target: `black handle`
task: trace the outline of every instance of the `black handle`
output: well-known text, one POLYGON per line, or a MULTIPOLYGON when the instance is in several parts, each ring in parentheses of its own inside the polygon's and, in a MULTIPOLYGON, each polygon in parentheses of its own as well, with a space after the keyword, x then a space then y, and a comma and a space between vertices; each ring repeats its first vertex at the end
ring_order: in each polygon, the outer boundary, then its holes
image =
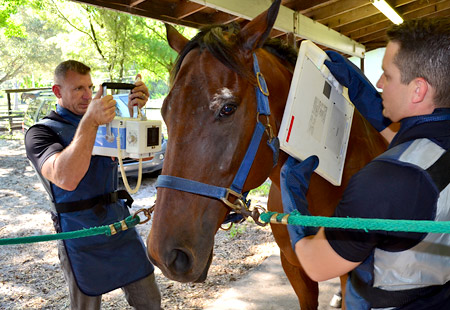
POLYGON ((128 83, 121 83, 109 82, 106 82, 102 83, 102 85, 103 89, 105 87, 108 89, 128 89, 130 90, 136 87, 134 84, 128 83))

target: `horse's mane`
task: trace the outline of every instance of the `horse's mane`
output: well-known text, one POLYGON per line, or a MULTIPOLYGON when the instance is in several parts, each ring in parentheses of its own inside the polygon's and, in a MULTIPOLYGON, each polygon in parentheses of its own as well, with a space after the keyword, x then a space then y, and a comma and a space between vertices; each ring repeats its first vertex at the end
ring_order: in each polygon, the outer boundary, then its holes
MULTIPOLYGON (((182 61, 191 50, 198 48, 201 50, 207 49, 211 54, 226 66, 237 73, 253 81, 253 74, 236 54, 236 46, 240 37, 238 34, 242 29, 238 23, 233 22, 225 25, 212 25, 201 28, 198 34, 189 41, 178 57, 173 68, 171 75, 172 82, 180 68, 182 61)), ((288 45, 279 39, 268 39, 264 44, 263 48, 278 57, 286 61, 293 66, 295 66, 297 55, 297 51, 292 47, 288 45)))

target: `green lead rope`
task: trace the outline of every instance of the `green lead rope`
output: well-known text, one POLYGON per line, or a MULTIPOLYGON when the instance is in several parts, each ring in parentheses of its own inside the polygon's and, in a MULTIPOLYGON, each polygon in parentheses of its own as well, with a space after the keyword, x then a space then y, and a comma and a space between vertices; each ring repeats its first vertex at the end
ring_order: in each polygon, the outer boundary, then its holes
POLYGON ((25 237, 0 239, 0 245, 4 245, 21 244, 42 242, 55 240, 59 240, 72 239, 92 236, 104 234, 105 235, 110 236, 133 227, 140 223, 140 218, 136 215, 134 216, 130 215, 126 219, 112 224, 75 231, 46 235, 25 237))
POLYGON ((371 230, 409 232, 424 233, 450 233, 450 221, 409 220, 376 219, 368 218, 346 218, 336 217, 308 216, 302 215, 297 211, 287 214, 272 212, 266 212, 260 215, 261 221, 268 223, 323 227, 350 229, 359 229, 367 231, 371 230))
MULTIPOLYGON (((297 210, 289 214, 270 212, 265 212, 260 215, 261 221, 266 223, 295 225, 336 228, 349 229, 358 229, 366 231, 394 231, 405 232, 428 233, 450 233, 450 221, 407 220, 378 219, 366 218, 343 218, 337 217, 307 216, 301 215, 297 210)), ((110 236, 133 227, 140 223, 140 218, 136 215, 131 215, 124 220, 108 225, 75 231, 48 235, 25 237, 0 239, 0 245, 20 244, 79 238, 103 234, 110 236)))

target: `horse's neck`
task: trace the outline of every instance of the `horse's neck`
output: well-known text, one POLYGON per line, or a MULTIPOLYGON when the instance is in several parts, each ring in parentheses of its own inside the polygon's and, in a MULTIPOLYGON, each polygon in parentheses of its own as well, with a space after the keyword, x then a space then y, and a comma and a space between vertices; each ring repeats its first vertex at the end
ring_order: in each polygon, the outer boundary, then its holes
POLYGON ((275 134, 278 135, 279 128, 280 128, 286 104, 287 99, 289 92, 293 74, 289 67, 280 62, 279 65, 279 70, 275 70, 279 73, 277 76, 270 77, 267 81, 268 85, 272 85, 269 100, 270 109, 275 121, 275 134))
MULTIPOLYGON (((277 137, 280 128, 292 79, 294 67, 286 61, 279 58, 272 54, 270 54, 269 59, 271 60, 264 64, 270 66, 270 70, 264 72, 278 73, 275 75, 265 75, 266 82, 270 90, 269 103, 273 119, 275 124, 274 129, 274 133, 277 137)), ((280 150, 278 162, 276 166, 271 171, 269 177, 273 183, 279 188, 280 178, 280 169, 288 157, 286 153, 280 150)))

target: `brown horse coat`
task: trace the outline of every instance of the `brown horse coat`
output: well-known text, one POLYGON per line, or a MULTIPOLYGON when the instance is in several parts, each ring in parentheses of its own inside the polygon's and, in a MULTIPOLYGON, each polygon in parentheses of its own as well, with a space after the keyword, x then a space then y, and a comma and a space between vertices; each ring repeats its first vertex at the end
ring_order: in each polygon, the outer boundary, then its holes
MULTIPOLYGON (((256 54, 270 93, 269 98, 271 113, 269 120, 277 135, 280 126, 295 64, 295 53, 286 47, 268 44, 263 48, 278 13, 280 1, 276 0, 268 10, 254 19, 241 29, 235 25, 213 26, 202 31, 190 41, 181 36, 174 28, 168 27, 168 42, 179 54, 171 89, 163 105, 162 113, 168 129, 169 138, 162 174, 180 177, 217 186, 227 187, 231 184, 249 144, 257 120, 254 76, 252 70, 252 53, 256 54)), ((148 238, 148 251, 151 259, 167 277, 182 282, 201 281, 205 279, 213 256, 214 235, 230 210, 219 200, 168 188, 158 188, 152 228, 148 238)), ((342 185, 336 188, 315 173, 312 177, 308 194, 309 209, 313 215, 331 216, 351 176, 377 155, 383 152, 387 145, 381 137, 358 113, 354 114, 342 185)), ((280 248, 282 265, 298 297, 302 309, 317 309, 318 285, 304 273, 291 247, 286 227, 281 225, 273 225, 272 230, 276 241, 280 248)), ((279 182, 281 167, 288 155, 281 151, 276 167, 272 163, 272 152, 266 144, 267 136, 261 141, 256 157, 244 186, 244 192, 257 187, 269 177, 272 181, 267 208, 271 211, 282 212, 279 182)))

